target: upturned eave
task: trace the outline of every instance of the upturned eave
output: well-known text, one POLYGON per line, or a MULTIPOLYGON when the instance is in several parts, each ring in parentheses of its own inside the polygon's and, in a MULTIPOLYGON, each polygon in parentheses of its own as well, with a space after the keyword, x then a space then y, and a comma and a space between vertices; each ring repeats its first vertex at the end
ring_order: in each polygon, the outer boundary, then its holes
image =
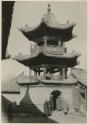
POLYGON ((77 65, 77 59, 79 55, 78 53, 67 54, 59 55, 55 55, 44 53, 39 52, 41 53, 36 53, 36 54, 32 56, 26 55, 20 55, 15 57, 16 60, 22 64, 26 65, 24 66, 29 66, 30 67, 39 65, 40 66, 44 64, 45 65, 46 64, 50 64, 59 65, 60 67, 60 65, 64 67, 72 67, 77 65))

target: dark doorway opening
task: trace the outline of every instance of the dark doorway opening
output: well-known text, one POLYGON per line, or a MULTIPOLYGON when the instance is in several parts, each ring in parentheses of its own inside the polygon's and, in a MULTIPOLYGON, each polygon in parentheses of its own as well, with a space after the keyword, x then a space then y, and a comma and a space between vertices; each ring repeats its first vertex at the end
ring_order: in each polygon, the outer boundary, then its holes
POLYGON ((50 99, 52 106, 52 110, 56 110, 57 106, 56 101, 58 97, 59 96, 63 93, 62 92, 58 90, 56 90, 52 92, 50 98, 50 99))

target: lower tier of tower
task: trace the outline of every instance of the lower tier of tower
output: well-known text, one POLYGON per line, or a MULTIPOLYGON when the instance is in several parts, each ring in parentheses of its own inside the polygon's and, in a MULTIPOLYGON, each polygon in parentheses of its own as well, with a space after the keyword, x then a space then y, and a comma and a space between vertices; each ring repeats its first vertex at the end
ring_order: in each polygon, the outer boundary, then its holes
MULTIPOLYGON (((70 111, 70 113, 74 111, 75 109, 79 109, 80 110, 82 106, 83 106, 83 107, 86 113, 86 107, 87 103, 86 99, 81 96, 79 88, 75 85, 66 85, 68 86, 64 85, 60 86, 55 85, 57 86, 52 87, 54 86, 42 86, 44 87, 40 86, 33 86, 35 87, 29 86, 29 90, 27 92, 27 87, 25 86, 21 87, 20 93, 19 95, 17 94, 5 94, 7 95, 3 94, 3 96, 7 99, 9 99, 12 103, 16 102, 17 105, 16 112, 21 113, 27 113, 27 114, 29 113, 37 115, 38 114, 43 114, 47 113, 44 111, 47 110, 47 106, 46 104, 50 102, 52 107, 51 106, 51 111, 67 112, 68 109, 68 114, 70 111)), ((85 92, 85 97, 86 97, 86 90, 85 92)), ((52 115, 50 114, 45 114, 48 115, 52 115)))

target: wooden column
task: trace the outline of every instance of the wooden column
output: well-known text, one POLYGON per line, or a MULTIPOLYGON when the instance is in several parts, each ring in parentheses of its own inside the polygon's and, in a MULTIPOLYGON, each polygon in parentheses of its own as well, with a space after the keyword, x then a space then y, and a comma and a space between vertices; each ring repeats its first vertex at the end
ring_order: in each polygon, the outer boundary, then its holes
POLYGON ((35 49, 37 49, 37 42, 35 42, 35 49))
POLYGON ((51 80, 53 80, 53 73, 51 73, 51 80))
POLYGON ((40 68, 38 68, 38 76, 40 76, 40 68))
POLYGON ((34 72, 34 78, 37 79, 37 73, 35 69, 34 72))
POLYGON ((66 76, 65 75, 65 68, 63 68, 62 71, 62 77, 64 80, 66 76))
POLYGON ((60 69, 59 70, 59 79, 60 81, 62 77, 60 69))
POLYGON ((29 66, 29 78, 31 81, 31 70, 29 66))
POLYGON ((52 80, 53 73, 50 73, 51 79, 52 80))
POLYGON ((63 47, 65 48, 65 43, 63 41, 62 46, 63 47))
POLYGON ((47 46, 47 37, 44 37, 44 45, 47 46))
POLYGON ((58 46, 61 47, 61 41, 58 41, 58 46))
POLYGON ((67 48, 65 48, 65 53, 67 53, 67 48))
POLYGON ((46 67, 43 68, 44 75, 44 79, 46 79, 46 67))
POLYGON ((67 73, 68 69, 66 67, 65 72, 65 78, 67 78, 67 73))

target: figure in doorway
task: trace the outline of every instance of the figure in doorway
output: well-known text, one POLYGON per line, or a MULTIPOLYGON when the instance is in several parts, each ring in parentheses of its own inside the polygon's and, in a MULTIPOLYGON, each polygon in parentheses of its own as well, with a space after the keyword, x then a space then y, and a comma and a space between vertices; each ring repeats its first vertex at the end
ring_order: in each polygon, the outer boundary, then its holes
POLYGON ((44 115, 46 116, 50 116, 52 112, 51 111, 51 106, 50 101, 45 100, 44 105, 44 115))
POLYGON ((69 111, 69 106, 67 101, 63 96, 61 93, 60 96, 59 95, 56 101, 57 107, 58 112, 59 111, 63 111, 65 115, 67 115, 69 111))

